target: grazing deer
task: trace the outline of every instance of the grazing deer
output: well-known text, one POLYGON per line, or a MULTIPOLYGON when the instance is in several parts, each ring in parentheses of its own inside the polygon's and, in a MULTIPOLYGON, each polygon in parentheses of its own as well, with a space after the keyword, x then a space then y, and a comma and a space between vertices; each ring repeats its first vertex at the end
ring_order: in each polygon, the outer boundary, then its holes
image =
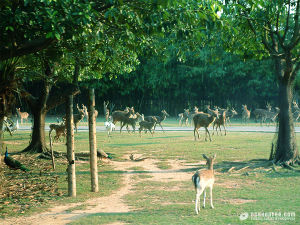
MULTIPOLYGON (((135 109, 132 108, 128 108, 128 111, 114 111, 112 114, 113 124, 117 124, 115 123, 120 122, 121 124, 121 126, 120 126, 122 129, 122 124, 127 121, 128 121, 128 118, 132 116, 134 114, 133 110, 135 109)), ((120 129, 120 133, 121 133, 121 129, 120 129)))
MULTIPOLYGON (((226 127, 225 129, 226 121, 226 116, 227 110, 224 110, 218 118, 214 121, 213 126, 213 130, 214 130, 215 127, 215 129, 217 133, 218 136, 218 127, 221 135, 222 135, 221 129, 221 125, 223 126, 225 133, 225 137, 226 135, 226 127)), ((213 132, 213 136, 214 135, 214 131, 213 132)))
POLYGON ((207 156, 203 154, 203 157, 207 160, 206 164, 209 168, 205 170, 199 170, 193 175, 192 179, 196 192, 195 208, 196 214, 198 214, 200 210, 201 206, 200 199, 201 194, 203 193, 204 199, 203 204, 203 208, 205 208, 206 188, 209 187, 210 189, 210 202, 211 208, 214 208, 213 203, 213 201, 212 192, 215 179, 214 176, 214 172, 213 168, 215 157, 216 159, 216 154, 212 157, 207 157, 207 156))
POLYGON ((49 127, 50 128, 49 133, 49 138, 50 138, 52 130, 55 130, 56 131, 56 135, 55 135, 53 140, 55 141, 56 139, 56 141, 60 140, 60 136, 63 136, 64 137, 63 141, 65 139, 66 133, 66 126, 64 122, 60 123, 62 124, 50 124, 49 127))
POLYGON ((126 128, 128 132, 129 134, 129 130, 128 125, 129 125, 133 128, 133 132, 135 132, 136 123, 139 121, 144 120, 144 116, 142 113, 142 115, 137 112, 133 117, 131 117, 124 119, 124 120, 121 126, 120 131, 120 133, 122 129, 126 124, 127 126, 126 128))
POLYGON ((145 121, 151 122, 155 122, 154 129, 155 130, 157 124, 159 124, 161 128, 163 131, 164 132, 163 128, 161 124, 162 121, 166 119, 167 115, 168 116, 170 115, 164 110, 161 111, 161 116, 150 116, 144 117, 145 121), (154 119, 155 117, 156 121, 154 119))
POLYGON ((108 108, 109 102, 110 101, 105 102, 107 101, 104 101, 103 106, 104 112, 105 120, 108 121, 110 112, 108 108))
POLYGON ((245 124, 248 120, 249 121, 251 113, 251 111, 247 109, 247 105, 242 105, 242 123, 244 120, 245 124))
POLYGON ((157 120, 156 117, 153 116, 153 118, 151 122, 147 121, 144 120, 139 122, 140 127, 139 128, 139 132, 141 137, 141 132, 144 128, 146 133, 148 129, 152 135, 152 137, 154 133, 154 129, 156 122, 157 124, 157 120))
POLYGON ((209 138, 211 142, 210 132, 209 134, 208 127, 216 120, 214 119, 218 118, 218 114, 217 113, 213 113, 212 115, 205 113, 197 113, 193 118, 194 128, 194 132, 195 142, 196 140, 196 132, 199 140, 200 138, 199 131, 197 130, 201 127, 204 127, 206 131, 205 136, 205 141, 207 141, 207 133, 209 136, 209 138))
POLYGON ((20 108, 16 108, 17 112, 18 116, 19 115, 21 122, 22 125, 23 123, 23 119, 26 120, 27 123, 28 121, 29 114, 26 112, 22 112, 21 113, 20 108))

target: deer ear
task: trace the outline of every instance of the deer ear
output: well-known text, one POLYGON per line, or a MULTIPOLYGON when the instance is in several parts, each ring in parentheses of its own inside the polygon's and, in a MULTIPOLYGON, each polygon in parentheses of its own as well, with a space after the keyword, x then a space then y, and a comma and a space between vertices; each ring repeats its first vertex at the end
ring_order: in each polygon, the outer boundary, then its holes
POLYGON ((216 154, 214 154, 213 159, 217 158, 216 157, 216 154))
POLYGON ((205 159, 209 159, 208 158, 204 153, 203 156, 205 159))

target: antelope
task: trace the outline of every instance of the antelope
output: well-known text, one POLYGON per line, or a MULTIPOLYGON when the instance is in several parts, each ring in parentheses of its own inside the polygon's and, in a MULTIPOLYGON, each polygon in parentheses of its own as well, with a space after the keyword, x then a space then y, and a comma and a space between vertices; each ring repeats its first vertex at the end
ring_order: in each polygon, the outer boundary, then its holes
POLYGON ((155 122, 154 129, 155 130, 157 124, 159 124, 161 128, 163 131, 164 132, 163 128, 161 124, 162 121, 166 119, 167 115, 168 116, 170 115, 164 110, 161 111, 162 115, 160 116, 150 116, 144 117, 144 120, 150 122, 155 122), (156 123, 154 119, 154 117, 156 119, 156 123))
MULTIPOLYGON (((218 135, 218 127, 221 135, 222 135, 221 128, 220 129, 221 125, 222 125, 224 129, 225 133, 225 137, 226 135, 226 130, 225 126, 226 122, 226 116, 227 110, 224 110, 219 117, 219 118, 216 119, 213 124, 213 131, 215 127, 215 129, 218 135)), ((213 133, 214 135, 214 132, 213 133)))
POLYGON ((251 110, 250 112, 247 108, 247 105, 242 105, 242 111, 243 109, 242 114, 242 123, 244 120, 245 124, 250 118, 251 110))
POLYGON ((16 109, 21 121, 21 124, 23 124, 23 119, 26 120, 27 123, 28 121, 29 114, 26 112, 22 112, 21 113, 20 108, 16 108, 16 109))
POLYGON ((141 137, 141 132, 144 128, 146 133, 148 129, 152 135, 153 136, 155 124, 157 123, 157 121, 156 117, 153 117, 152 121, 151 122, 147 121, 144 120, 139 122, 140 127, 139 128, 139 132, 141 137))
POLYGON ((127 121, 130 116, 132 116, 133 112, 134 109, 132 108, 128 108, 128 112, 124 111, 114 111, 112 114, 113 123, 114 125, 118 122, 120 121, 121 125, 120 133, 121 133, 122 125, 123 123, 127 121))
POLYGON ((49 127, 50 128, 49 133, 49 139, 52 131, 53 130, 57 131, 56 132, 56 136, 55 134, 54 139, 55 140, 57 141, 61 139, 60 138, 61 135, 64 136, 65 139, 66 133, 66 126, 64 122, 60 123, 62 124, 50 124, 49 127))
POLYGON ((203 156, 206 160, 206 164, 208 167, 208 169, 202 170, 198 170, 192 177, 192 181, 194 185, 196 192, 195 208, 196 214, 198 214, 200 210, 201 206, 200 199, 201 194, 203 193, 204 199, 203 204, 203 208, 205 208, 206 188, 209 187, 210 189, 210 204, 212 209, 214 208, 213 203, 213 199, 212 195, 213 185, 215 180, 213 167, 215 158, 216 158, 216 154, 215 153, 213 157, 207 157, 204 153, 203 156))
POLYGON ((196 133, 197 131, 198 139, 200 139, 199 131, 197 130, 201 127, 204 127, 206 131, 205 141, 207 141, 207 133, 209 136, 209 138, 211 142, 210 132, 209 134, 208 128, 216 119, 217 117, 218 119, 218 115, 215 111, 212 115, 205 113, 200 113, 196 114, 193 118, 194 128, 194 133, 195 141, 197 140, 196 137, 196 133))
POLYGON ((108 121, 110 112, 108 108, 107 109, 109 102, 110 101, 105 102, 107 101, 104 101, 103 106, 105 118, 106 121, 108 121))

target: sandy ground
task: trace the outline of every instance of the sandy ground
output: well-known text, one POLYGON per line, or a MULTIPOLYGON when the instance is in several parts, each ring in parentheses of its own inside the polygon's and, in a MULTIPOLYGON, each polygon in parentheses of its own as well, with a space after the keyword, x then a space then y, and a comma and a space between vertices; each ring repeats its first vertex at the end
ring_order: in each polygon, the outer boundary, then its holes
MULTIPOLYGON (((146 159, 140 162, 129 160, 129 156, 125 156, 128 160, 121 162, 117 162, 111 161, 110 163, 119 170, 125 171, 129 172, 123 174, 123 186, 114 192, 110 196, 91 199, 84 202, 68 204, 69 205, 61 205, 55 206, 47 211, 42 213, 33 215, 29 217, 11 218, 4 220, 0 220, 0 224, 5 225, 61 225, 69 223, 79 218, 96 213, 112 213, 129 212, 135 210, 125 204, 123 198, 124 196, 131 193, 134 185, 139 181, 134 179, 133 180, 134 173, 130 173, 129 168, 134 167, 143 167, 145 171, 150 172, 152 176, 151 180, 155 180, 163 182, 173 181, 180 180, 178 181, 191 180, 192 172, 181 172, 180 169, 193 168, 198 166, 201 164, 192 164, 188 165, 181 161, 168 161, 172 166, 172 170, 161 170, 154 164, 158 161, 151 159, 146 159), (82 206, 87 206, 79 210, 72 210, 72 208, 82 206)), ((120 222, 116 222, 108 225, 120 225, 125 224, 120 222)), ((141 156, 135 155, 136 158, 141 156)))

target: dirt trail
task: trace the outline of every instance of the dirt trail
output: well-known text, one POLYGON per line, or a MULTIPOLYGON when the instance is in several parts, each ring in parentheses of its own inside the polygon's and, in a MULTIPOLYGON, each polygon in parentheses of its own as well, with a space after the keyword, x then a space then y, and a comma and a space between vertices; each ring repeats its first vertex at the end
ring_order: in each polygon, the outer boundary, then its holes
MULTIPOLYGON (((54 225, 61 225, 69 223, 81 217, 97 213, 112 213, 129 212, 134 210, 123 201, 124 196, 131 193, 134 185, 140 181, 133 179, 134 173, 124 173, 123 179, 122 181, 123 185, 120 189, 113 192, 110 196, 91 199, 84 202, 77 203, 73 203, 66 205, 59 205, 49 209, 45 212, 33 215, 29 217, 11 218, 3 220, 0 219, 0 224, 5 225, 54 225), (73 207, 87 206, 83 209, 77 210, 72 210, 73 207)), ((179 173, 175 171, 187 167, 176 161, 171 161, 172 170, 161 170, 155 166, 157 160, 147 159, 144 161, 139 162, 128 160, 121 162, 111 162, 112 165, 119 170, 131 172, 127 170, 131 167, 143 167, 145 171, 150 172, 154 176, 150 179, 161 181, 180 180, 192 179, 188 173, 179 173)), ((117 222, 109 225, 121 225, 124 223, 117 222)))

